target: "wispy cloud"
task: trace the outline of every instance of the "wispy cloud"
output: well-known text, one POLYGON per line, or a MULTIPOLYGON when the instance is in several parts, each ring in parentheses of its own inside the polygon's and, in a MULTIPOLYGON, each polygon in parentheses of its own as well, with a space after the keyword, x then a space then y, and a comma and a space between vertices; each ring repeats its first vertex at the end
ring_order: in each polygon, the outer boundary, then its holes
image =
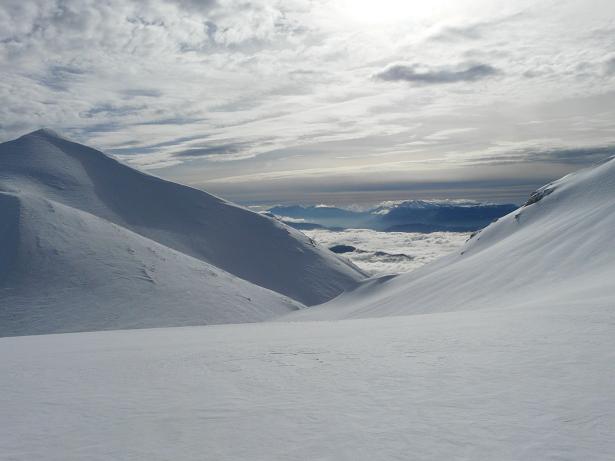
POLYGON ((192 148, 179 151, 174 153, 174 157, 207 157, 216 156, 235 155, 240 153, 251 146, 249 143, 230 143, 228 144, 222 144, 203 147, 192 148))
POLYGON ((497 29, 501 29, 511 25, 523 19, 527 16, 526 11, 522 10, 514 13, 503 16, 496 16, 487 20, 477 21, 469 21, 458 24, 444 24, 438 27, 435 32, 428 36, 428 40, 439 41, 453 43, 466 40, 477 40, 484 39, 488 34, 492 33, 497 29))
MULTIPOLYGON (((213 178, 250 177, 260 185, 282 173, 291 182, 300 176, 317 182, 320 175, 359 175, 382 170, 411 176, 420 165, 430 165, 423 177, 437 180, 437 171, 475 162, 476 151, 498 160, 547 157, 576 166, 595 157, 578 146, 611 146, 615 108, 615 69, 612 26, 604 21, 615 14, 615 3, 560 1, 557 9, 524 0, 471 0, 460 2, 437 0, 434 8, 406 8, 406 15, 386 15, 386 21, 373 22, 370 17, 358 18, 345 1, 277 0, 147 0, 3 0, 0 5, 0 138, 4 141, 45 125, 79 141, 107 149, 135 166, 193 184, 205 184, 213 178), (531 151, 488 150, 512 140, 534 143, 531 151), (545 153, 553 146, 572 150, 566 154, 545 153)), ((473 176, 470 168, 454 174, 473 176)))
POLYGON ((615 156, 615 144, 607 146, 585 146, 573 148, 540 146, 528 147, 521 146, 515 149, 513 146, 498 146, 483 153, 477 153, 473 156, 469 156, 463 161, 474 164, 496 164, 541 163, 545 162, 550 163, 559 163, 580 166, 600 163, 614 156, 615 156))

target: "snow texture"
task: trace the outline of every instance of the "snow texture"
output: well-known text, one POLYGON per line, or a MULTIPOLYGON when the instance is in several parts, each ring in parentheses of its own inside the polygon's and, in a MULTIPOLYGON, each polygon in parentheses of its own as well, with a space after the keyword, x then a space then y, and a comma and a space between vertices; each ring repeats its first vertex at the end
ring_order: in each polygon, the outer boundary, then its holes
POLYGON ((0 409, 0 459, 16 461, 43 459, 48 461, 89 460, 287 460, 371 461, 376 460, 571 460, 611 461, 615 452, 615 313, 611 302, 600 305, 581 301, 527 308, 504 309, 327 322, 269 323, 0 338, 0 409))

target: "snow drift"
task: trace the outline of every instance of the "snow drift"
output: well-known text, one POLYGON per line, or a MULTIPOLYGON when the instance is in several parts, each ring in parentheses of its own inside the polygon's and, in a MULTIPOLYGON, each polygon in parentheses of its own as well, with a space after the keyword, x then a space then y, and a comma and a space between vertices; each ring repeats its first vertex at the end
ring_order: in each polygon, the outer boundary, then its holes
POLYGON ((369 280, 359 288, 321 306, 291 315, 286 319, 329 319, 413 314, 527 305, 551 304, 562 301, 571 302, 576 300, 612 304, 615 296, 615 243, 612 232, 615 227, 615 158, 605 163, 567 176, 544 187, 532 195, 527 204, 497 221, 473 236, 459 253, 445 257, 408 274, 369 280))
POLYGON ((296 309, 301 305, 323 302, 353 286, 364 277, 361 271, 287 226, 203 192, 141 173, 91 148, 66 140, 47 130, 41 130, 0 145, 0 335, 120 328, 256 321, 296 309))

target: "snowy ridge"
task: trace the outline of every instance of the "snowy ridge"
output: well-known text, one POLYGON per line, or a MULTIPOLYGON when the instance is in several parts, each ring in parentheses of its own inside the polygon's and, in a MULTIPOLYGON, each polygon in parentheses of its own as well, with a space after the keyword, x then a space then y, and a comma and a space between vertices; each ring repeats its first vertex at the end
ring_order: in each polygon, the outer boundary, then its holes
POLYGON ((204 192, 147 175, 132 169, 93 149, 39 131, 3 145, 0 151, 0 168, 5 179, 0 179, 0 189, 37 193, 45 197, 94 214, 189 255, 208 262, 244 279, 287 295, 307 304, 319 303, 352 286, 364 276, 358 271, 324 249, 313 245, 307 238, 277 221, 246 210, 204 192))
POLYGON ((611 236, 615 225, 615 159, 604 164, 569 175, 541 189, 552 191, 540 198, 500 219, 471 238, 459 254, 451 255, 408 274, 401 275, 391 280, 371 281, 353 292, 347 293, 326 304, 295 314, 290 314, 286 319, 330 319, 412 314, 530 305, 579 300, 611 303, 615 296, 615 241, 611 236))
POLYGON ((188 255, 207 262, 243 279, 286 295, 308 305, 321 303, 356 285, 364 276, 361 271, 310 241, 302 234, 270 218, 250 211, 199 190, 167 181, 136 171, 94 149, 65 140, 42 130, 0 145, 0 191, 35 194, 93 214, 188 255))
POLYGON ((0 335, 107 329, 259 321, 299 308, 303 304, 313 304, 325 301, 356 285, 364 276, 360 270, 278 221, 247 210, 201 191, 144 174, 126 166, 98 151, 69 141, 48 130, 40 130, 0 145, 0 335))

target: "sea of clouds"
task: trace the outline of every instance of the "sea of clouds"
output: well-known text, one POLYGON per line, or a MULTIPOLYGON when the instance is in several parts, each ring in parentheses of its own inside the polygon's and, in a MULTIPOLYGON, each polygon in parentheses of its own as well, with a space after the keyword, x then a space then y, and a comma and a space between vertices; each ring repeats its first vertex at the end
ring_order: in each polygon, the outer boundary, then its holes
POLYGON ((371 275, 395 274, 413 270, 449 253, 460 249, 471 233, 444 232, 422 233, 388 232, 382 232, 366 229, 348 229, 340 231, 334 231, 323 229, 301 231, 323 246, 332 247, 338 245, 348 245, 356 248, 355 251, 340 254, 371 275))

